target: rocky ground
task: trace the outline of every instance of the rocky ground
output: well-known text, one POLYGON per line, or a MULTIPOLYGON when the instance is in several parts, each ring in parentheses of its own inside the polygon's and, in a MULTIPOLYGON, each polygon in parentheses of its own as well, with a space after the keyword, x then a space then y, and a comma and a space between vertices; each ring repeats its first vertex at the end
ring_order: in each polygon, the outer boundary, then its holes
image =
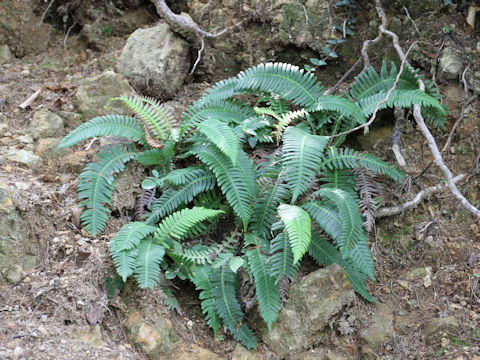
MULTIPOLYGON (((446 191, 436 194, 405 214, 378 220, 370 243, 377 262, 377 282, 369 287, 379 304, 370 304, 355 295, 339 266, 316 270, 306 261, 298 281, 290 289, 291 295, 274 329, 268 334, 257 321, 254 311, 248 318, 262 340, 257 351, 248 351, 223 334, 215 339, 203 319, 196 292, 191 285, 176 282, 174 291, 182 308, 181 314, 167 309, 162 291, 141 291, 130 281, 121 289, 115 285, 115 271, 108 253, 108 243, 120 226, 132 218, 138 186, 145 175, 142 169, 131 166, 119 179, 112 207, 112 216, 105 233, 93 239, 80 227, 76 183, 83 166, 93 159, 97 148, 106 144, 103 138, 59 152, 53 152, 62 137, 86 120, 100 114, 126 112, 114 103, 107 109, 103 108, 110 97, 140 93, 160 98, 178 114, 216 80, 226 78, 251 65, 272 60, 303 64, 311 57, 320 57, 324 40, 343 36, 327 27, 331 19, 340 24, 351 15, 348 7, 329 12, 328 1, 181 1, 171 5, 176 12, 186 11, 200 26, 213 31, 244 21, 242 26, 224 38, 207 41, 200 62, 191 75, 201 42, 189 33, 181 36, 159 21, 154 8, 146 1, 121 1, 96 7, 95 1, 85 1, 81 7, 75 1, 39 2, 8 0, 0 4, 0 356, 4 359, 307 359, 480 359, 480 245, 480 224, 446 191), (38 90, 39 94, 28 106, 19 106, 38 90)), ((387 1, 391 29, 399 34, 405 49, 415 38, 423 39, 411 53, 412 62, 440 87, 450 111, 446 131, 435 130, 436 139, 442 147, 455 121, 464 113, 450 147, 443 156, 455 174, 466 173, 466 178, 458 186, 473 204, 480 205, 479 156, 480 31, 465 26, 466 9, 443 7, 441 1, 405 2, 408 14, 399 2, 387 1)), ((425 141, 411 123, 403 129, 402 138, 409 180, 400 187, 391 185, 387 207, 412 198, 420 190, 442 182, 442 174, 434 167, 422 172, 432 159, 425 141)), ((356 61, 363 39, 372 38, 379 23, 373 8, 365 6, 356 15, 360 22, 348 42, 336 49, 339 59, 327 59, 327 67, 316 72, 328 88, 356 61)), ((384 113, 368 135, 350 138, 351 145, 395 162, 391 149, 392 116, 384 113)), ((396 60, 387 40, 372 50, 372 61, 396 60)))

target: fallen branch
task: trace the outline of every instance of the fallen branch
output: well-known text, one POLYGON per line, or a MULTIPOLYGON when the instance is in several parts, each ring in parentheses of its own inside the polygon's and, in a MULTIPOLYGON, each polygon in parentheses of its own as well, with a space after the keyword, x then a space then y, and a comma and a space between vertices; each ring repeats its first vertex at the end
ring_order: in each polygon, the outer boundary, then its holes
MULTIPOLYGON (((435 193, 445 190, 450 186, 444 184, 430 187, 421 191, 417 193, 414 199, 401 205, 387 208, 380 208, 374 213, 374 217, 378 218, 396 215, 400 214, 406 211, 416 207, 423 199, 430 196, 435 193)), ((465 178, 466 176, 465 174, 461 174, 452 179, 453 183, 455 183, 465 178)))
POLYGON ((167 23, 175 28, 175 27, 179 27, 185 31, 195 33, 205 38, 217 38, 223 35, 229 31, 241 25, 242 22, 232 26, 226 28, 215 34, 202 29, 194 22, 190 18, 180 15, 175 14, 168 6, 165 0, 151 0, 154 4, 159 15, 164 18, 167 23))
POLYGON ((405 168, 406 166, 406 162, 401 152, 401 130, 405 122, 405 117, 403 109, 399 108, 394 108, 394 114, 395 122, 392 139, 392 149, 398 163, 400 167, 405 168))
MULTIPOLYGON (((419 104, 414 105, 413 115, 418 127, 426 139, 435 161, 435 164, 440 168, 446 179, 448 188, 464 207, 471 212, 478 218, 480 218, 480 211, 469 202, 459 191, 455 184, 453 176, 449 168, 445 164, 434 138, 427 126, 421 113, 421 109, 419 104)), ((407 54, 404 53, 399 43, 398 35, 386 29, 387 22, 387 18, 381 4, 381 0, 376 0, 376 10, 382 22, 379 28, 380 34, 389 36, 392 40, 393 46, 399 56, 402 60, 402 65, 405 61, 409 65, 408 61, 406 61, 407 54)), ((418 81, 420 90, 425 92, 425 84, 419 77, 418 81)))
POLYGON ((23 110, 30 106, 37 98, 40 94, 42 90, 42 88, 40 88, 34 93, 30 96, 23 102, 18 106, 23 109, 23 110))

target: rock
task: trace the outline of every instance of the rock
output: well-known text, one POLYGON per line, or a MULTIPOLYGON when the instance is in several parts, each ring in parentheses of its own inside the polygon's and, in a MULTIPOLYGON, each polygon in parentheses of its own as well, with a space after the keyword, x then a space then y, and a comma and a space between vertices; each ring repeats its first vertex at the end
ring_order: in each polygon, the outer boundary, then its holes
POLYGON ((9 48, 8 45, 0 45, 0 64, 9 63, 13 61, 14 57, 9 48))
POLYGON ((446 80, 451 80, 458 79, 462 71, 463 67, 463 63, 459 52, 451 46, 447 46, 443 51, 441 57, 440 55, 439 64, 440 76, 446 80))
POLYGON ((118 113, 122 114, 127 111, 120 102, 114 102, 109 105, 108 109, 104 109, 110 98, 114 97, 135 95, 135 92, 128 82, 125 77, 112 71, 107 71, 97 76, 87 78, 80 82, 74 97, 74 102, 80 112, 84 116, 84 120, 89 120, 94 117, 102 115, 118 113))
POLYGON ((6 159, 20 164, 25 165, 30 168, 33 169, 37 168, 41 166, 43 162, 41 157, 33 153, 33 151, 22 149, 20 150, 12 149, 7 152, 6 159))
POLYGON ((4 123, 0 123, 0 137, 6 136, 5 135, 5 134, 8 130, 9 128, 8 124, 4 123))
POLYGON ((171 321, 158 315, 154 321, 154 324, 147 324, 138 310, 130 310, 128 317, 124 325, 129 339, 133 343, 148 356, 152 358, 159 358, 162 356, 170 356, 176 345, 174 344, 179 340, 173 329, 171 321))
POLYGON ((162 22, 156 26, 146 29, 138 29, 130 36, 117 63, 117 70, 126 77, 137 91, 154 97, 163 100, 173 97, 183 84, 188 74, 190 62, 189 61, 189 48, 188 43, 179 36, 172 32, 168 24, 162 22))
POLYGON ((360 333, 360 337, 367 342, 368 346, 373 350, 375 350, 381 345, 388 341, 394 333, 393 320, 394 322, 394 315, 392 309, 391 309, 384 305, 379 304, 376 306, 376 310, 373 316, 371 325, 364 329, 360 333))
POLYGON ((37 155, 47 159, 50 158, 54 158, 64 156, 68 153, 68 149, 62 149, 55 151, 57 147, 61 140, 57 138, 44 138, 38 140, 35 152, 37 155))
POLYGON ((238 342, 232 355, 232 356, 231 360, 260 360, 263 358, 257 351, 253 350, 248 350, 240 344, 238 342))
POLYGON ((459 320, 453 316, 442 318, 438 318, 432 321, 427 327, 425 331, 425 335, 428 342, 433 343, 439 342, 443 332, 448 331, 446 332, 455 333, 459 329, 460 325, 459 320))
POLYGON ((338 265, 334 265, 313 272, 291 287, 288 302, 281 311, 277 322, 273 325, 270 332, 263 325, 259 331, 262 339, 279 357, 283 358, 290 354, 301 352, 313 346, 322 339, 322 331, 347 308, 351 307, 354 303, 356 298, 351 285, 347 278, 343 269, 338 265))
POLYGON ((324 349, 320 347, 315 348, 299 354, 295 354, 289 357, 289 360, 346 360, 351 359, 351 356, 345 355, 333 350, 328 349, 324 349))
POLYGON ((41 18, 41 13, 37 14, 34 11, 35 6, 28 2, 20 1, 0 1, 0 44, 7 44, 12 52, 19 56, 23 56, 29 54, 37 54, 47 50, 50 45, 49 41, 55 32, 53 26, 40 22, 41 18))
POLYGON ((65 111, 58 111, 58 115, 64 119, 65 126, 68 126, 72 128, 75 128, 79 126, 84 122, 84 118, 81 114, 73 112, 65 111))
POLYGON ((16 138, 17 141, 23 144, 32 144, 34 142, 33 138, 29 135, 21 135, 16 138))
POLYGON ((45 108, 41 108, 34 113, 28 129, 29 134, 36 140, 42 138, 51 137, 55 135, 60 135, 64 128, 64 122, 62 118, 54 113, 45 108))
POLYGON ((27 226, 24 221, 16 210, 12 200, 11 191, 6 185, 1 185, 7 183, 7 180, 0 178, 0 280, 6 280, 10 283, 14 284, 21 280, 22 273, 28 271, 36 266, 36 255, 37 251, 36 246, 36 240, 28 235, 26 230, 27 226))
POLYGON ((67 171, 75 173, 81 172, 82 171, 85 164, 88 160, 88 153, 85 151, 77 151, 66 156, 62 158, 61 169, 63 171, 67 171))
POLYGON ((431 275, 432 269, 431 271, 431 267, 424 267, 422 268, 416 268, 411 270, 407 275, 407 280, 412 280, 421 279, 431 275))
POLYGON ((104 342, 101 331, 100 325, 96 324, 93 329, 89 326, 83 326, 76 329, 75 334, 76 338, 84 343, 94 347, 103 344, 104 342))
POLYGON ((180 342, 170 358, 170 359, 181 360, 221 360, 221 358, 216 354, 195 344, 187 345, 182 342, 180 342))

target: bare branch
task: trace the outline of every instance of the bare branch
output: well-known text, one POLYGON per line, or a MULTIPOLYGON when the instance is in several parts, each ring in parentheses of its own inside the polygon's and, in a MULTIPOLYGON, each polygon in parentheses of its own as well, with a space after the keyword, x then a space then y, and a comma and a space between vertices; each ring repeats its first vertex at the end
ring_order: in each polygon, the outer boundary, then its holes
POLYGON ((226 28, 215 34, 202 29, 195 23, 191 19, 184 16, 175 14, 168 6, 164 0, 151 0, 154 4, 159 15, 163 17, 170 25, 178 26, 184 30, 193 32, 199 35, 203 38, 215 38, 219 37, 223 35, 229 31, 241 25, 242 22, 232 26, 226 28))
MULTIPOLYGON (((426 189, 422 190, 415 195, 414 199, 401 205, 387 208, 381 208, 376 212, 374 213, 374 217, 378 218, 396 215, 400 214, 406 211, 416 207, 423 199, 430 196, 435 193, 446 190, 450 186, 442 184, 430 187, 426 189)), ((455 183, 465 178, 467 176, 464 174, 460 174, 451 180, 455 183)))
POLYGON ((198 55, 196 60, 193 66, 191 71, 190 71, 189 75, 193 75, 193 74, 195 71, 197 66, 201 59, 202 53, 204 49, 205 44, 204 39, 202 36, 201 43, 201 47, 198 51, 198 55))

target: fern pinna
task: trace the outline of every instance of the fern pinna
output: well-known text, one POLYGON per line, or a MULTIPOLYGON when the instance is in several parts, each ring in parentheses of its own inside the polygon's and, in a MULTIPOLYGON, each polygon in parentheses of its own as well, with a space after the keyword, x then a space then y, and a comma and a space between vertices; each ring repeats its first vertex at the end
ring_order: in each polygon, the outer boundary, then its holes
MULTIPOLYGON (((395 82, 398 73, 396 67, 384 64, 379 74, 372 68, 358 76, 345 96, 326 96, 320 83, 313 74, 284 63, 266 63, 248 69, 233 78, 218 82, 203 96, 186 110, 178 123, 162 105, 153 99, 142 97, 119 97, 135 116, 113 115, 94 118, 73 131, 62 140, 58 148, 71 146, 89 138, 100 136, 120 136, 132 141, 129 145, 115 145, 99 152, 99 161, 87 166, 80 176, 78 191, 85 207, 82 219, 87 231, 94 236, 102 232, 107 221, 114 183, 114 174, 122 171, 127 161, 135 160, 152 171, 141 185, 148 191, 148 201, 141 204, 140 218, 123 226, 110 242, 110 251, 118 273, 125 282, 132 275, 141 287, 153 288, 162 273, 169 279, 191 280, 200 292, 201 306, 209 325, 217 334, 223 326, 248 348, 256 347, 255 333, 249 328, 237 296, 240 275, 254 281, 260 314, 270 329, 281 311, 282 283, 295 280, 302 259, 307 253, 322 265, 337 263, 343 267, 356 292, 369 301, 374 301, 366 285, 367 279, 374 280, 374 260, 370 251, 362 213, 367 215, 367 229, 372 228, 368 212, 376 206, 367 182, 375 176, 386 176, 399 182, 404 174, 375 156, 340 147, 344 137, 331 137, 364 123, 395 82), (242 103, 235 97, 243 94, 258 95, 256 103, 242 103), (262 148, 262 160, 255 159, 249 150, 256 147, 262 148)), ((440 105, 438 91, 430 85, 424 93, 417 88, 418 72, 407 67, 399 78, 396 89, 383 107, 410 107, 418 102, 434 124, 443 125, 446 110, 440 105)), ((170 291, 169 304, 177 306, 170 291)))

